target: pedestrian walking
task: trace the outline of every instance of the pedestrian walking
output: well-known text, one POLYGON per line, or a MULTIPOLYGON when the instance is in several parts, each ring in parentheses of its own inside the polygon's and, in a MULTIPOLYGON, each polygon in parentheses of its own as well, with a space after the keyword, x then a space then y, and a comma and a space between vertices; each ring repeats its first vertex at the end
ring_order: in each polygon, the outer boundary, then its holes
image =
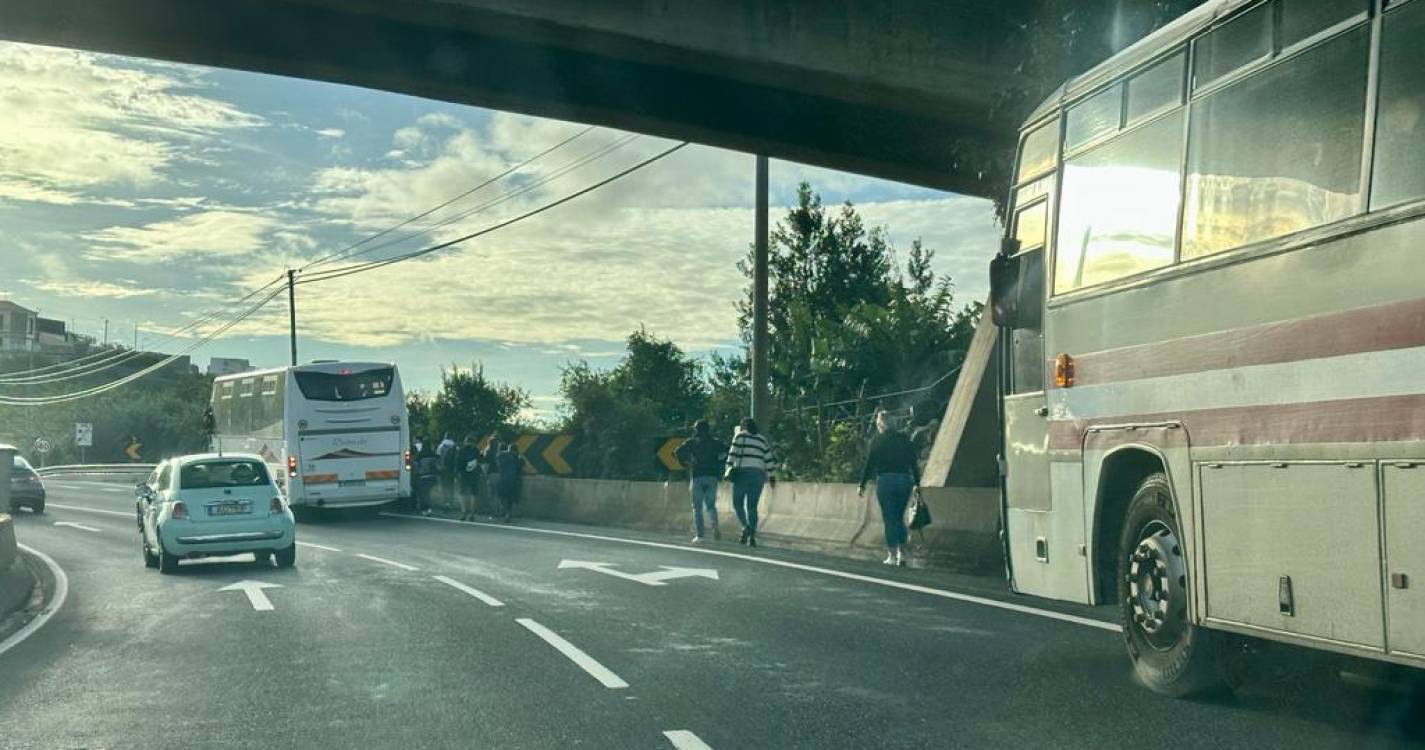
POLYGON ((422 446, 415 465, 415 489, 416 511, 420 514, 426 516, 431 515, 430 503, 432 493, 439 480, 439 459, 431 445, 426 444, 422 446))
POLYGON ((700 544, 704 539, 704 511, 708 513, 713 539, 721 539, 716 508, 717 488, 728 451, 727 445, 712 437, 709 425, 705 420, 699 420, 694 424, 692 436, 675 450, 676 458, 688 468, 695 535, 691 541, 700 544))
POLYGON ((904 516, 913 491, 918 495, 920 476, 918 462, 918 452, 910 439, 903 433, 892 428, 888 414, 883 410, 877 410, 875 417, 877 433, 870 442, 866 461, 858 489, 858 495, 863 495, 868 481, 874 477, 876 484, 876 495, 883 519, 885 540, 888 554, 882 564, 902 566, 906 564, 905 548, 908 537, 904 516))
POLYGON ((733 508, 743 529, 739 543, 757 547, 758 504, 765 484, 775 487, 778 462, 770 441, 760 433, 757 422, 750 417, 743 419, 735 432, 727 454, 727 476, 732 482, 732 496, 733 508))
POLYGON ((462 521, 474 521, 476 514, 476 501, 480 493, 484 472, 481 455, 473 435, 467 435, 456 453, 456 462, 459 473, 459 490, 461 495, 462 521))
POLYGON ((498 457, 503 447, 503 442, 492 438, 488 443, 482 455, 485 474, 485 498, 490 505, 491 517, 499 516, 499 505, 498 478, 499 474, 498 457))
POLYGON ((440 483, 442 491, 443 501, 447 509, 453 509, 457 502, 457 490, 456 486, 459 469, 458 458, 459 448, 447 433, 436 449, 437 456, 439 460, 440 483))
POLYGON ((515 452, 512 445, 505 444, 496 458, 497 472, 497 494, 499 501, 501 518, 506 523, 511 522, 513 508, 518 499, 524 464, 522 456, 515 452))

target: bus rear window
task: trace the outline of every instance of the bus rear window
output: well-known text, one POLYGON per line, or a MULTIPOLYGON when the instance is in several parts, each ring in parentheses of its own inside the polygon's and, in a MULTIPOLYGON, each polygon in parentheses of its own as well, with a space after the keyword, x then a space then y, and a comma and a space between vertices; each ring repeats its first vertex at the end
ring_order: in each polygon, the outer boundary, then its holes
POLYGON ((332 373, 304 371, 295 372, 294 376, 299 389, 306 399, 317 401, 352 401, 386 396, 390 391, 394 375, 393 368, 382 368, 353 373, 332 373))

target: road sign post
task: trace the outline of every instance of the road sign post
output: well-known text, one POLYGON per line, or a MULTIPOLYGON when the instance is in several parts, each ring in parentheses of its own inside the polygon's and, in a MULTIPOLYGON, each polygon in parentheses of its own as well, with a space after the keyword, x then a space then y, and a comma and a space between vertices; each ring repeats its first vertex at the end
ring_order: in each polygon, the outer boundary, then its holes
POLYGON ((32 446, 34 451, 40 458, 40 468, 44 468, 45 464, 45 458, 51 449, 51 445, 49 441, 43 438, 37 438, 32 446))

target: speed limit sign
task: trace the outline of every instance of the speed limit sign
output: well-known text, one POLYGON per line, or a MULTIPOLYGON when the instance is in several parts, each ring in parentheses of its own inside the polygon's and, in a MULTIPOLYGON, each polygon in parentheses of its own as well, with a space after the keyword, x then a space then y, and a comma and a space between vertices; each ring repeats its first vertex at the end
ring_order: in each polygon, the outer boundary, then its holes
POLYGON ((51 449, 51 445, 49 441, 43 438, 39 438, 34 443, 33 448, 36 453, 43 455, 49 453, 51 449))

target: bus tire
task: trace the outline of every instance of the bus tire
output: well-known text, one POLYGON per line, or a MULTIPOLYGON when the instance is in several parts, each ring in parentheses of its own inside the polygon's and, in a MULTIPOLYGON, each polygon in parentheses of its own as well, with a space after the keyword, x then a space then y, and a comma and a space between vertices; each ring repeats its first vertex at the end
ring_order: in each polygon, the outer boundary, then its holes
POLYGON ((1118 554, 1118 592, 1126 646, 1137 678, 1152 691, 1172 697, 1184 697, 1220 688, 1225 684, 1213 632, 1192 624, 1188 616, 1187 560, 1168 478, 1161 472, 1149 475, 1140 484, 1128 506, 1118 554))

